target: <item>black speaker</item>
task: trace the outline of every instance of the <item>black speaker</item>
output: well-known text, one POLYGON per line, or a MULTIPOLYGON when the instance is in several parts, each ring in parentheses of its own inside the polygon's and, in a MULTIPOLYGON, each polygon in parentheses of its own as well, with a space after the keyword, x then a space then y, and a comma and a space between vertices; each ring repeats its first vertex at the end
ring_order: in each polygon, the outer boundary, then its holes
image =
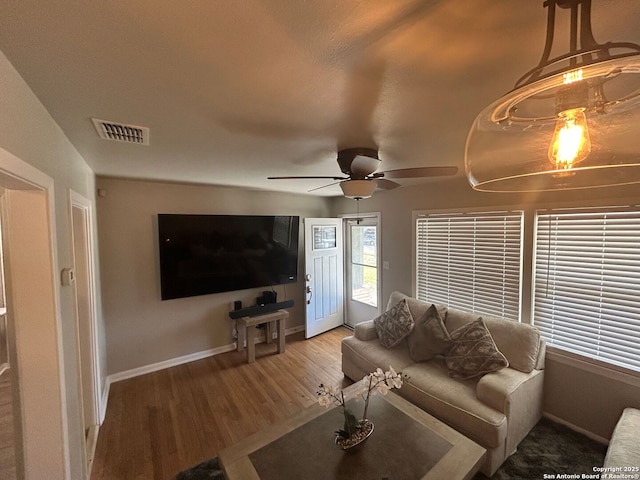
POLYGON ((268 304, 277 303, 277 292, 273 291, 263 291, 263 297, 264 304, 268 304))
POLYGON ((256 305, 263 305, 265 304, 263 295, 259 297, 256 297, 256 305))
POLYGON ((236 301, 234 301, 234 310, 241 310, 242 308, 242 301, 238 300, 236 301))

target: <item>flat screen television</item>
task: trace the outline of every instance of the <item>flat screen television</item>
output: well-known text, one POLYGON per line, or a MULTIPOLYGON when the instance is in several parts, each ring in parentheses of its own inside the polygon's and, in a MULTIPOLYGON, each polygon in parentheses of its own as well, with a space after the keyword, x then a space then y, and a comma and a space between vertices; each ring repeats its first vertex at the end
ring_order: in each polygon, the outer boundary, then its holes
POLYGON ((158 225, 161 295, 163 300, 230 291, 234 291, 297 282, 299 216, 235 215, 158 214, 158 225))

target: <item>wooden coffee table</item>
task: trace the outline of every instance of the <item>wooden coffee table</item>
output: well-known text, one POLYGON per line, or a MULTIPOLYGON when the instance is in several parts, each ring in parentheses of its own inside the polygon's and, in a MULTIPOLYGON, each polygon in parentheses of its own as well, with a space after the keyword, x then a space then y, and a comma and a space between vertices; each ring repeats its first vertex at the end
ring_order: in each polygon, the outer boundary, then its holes
MULTIPOLYGON (((238 443, 219 452, 219 461, 228 480, 240 480, 288 478, 311 480, 342 479, 356 480, 413 478, 426 480, 457 479, 470 479, 479 469, 486 454, 486 450, 453 429, 392 392, 385 396, 376 395, 371 397, 368 416, 376 427, 367 441, 352 451, 343 452, 334 445, 334 431, 342 427, 343 417, 341 408, 333 407, 328 410, 317 404, 284 421, 257 433, 238 443)), ((361 415, 364 404, 348 400, 356 416, 361 415)), ((350 387, 344 393, 350 398, 354 388, 350 387)))

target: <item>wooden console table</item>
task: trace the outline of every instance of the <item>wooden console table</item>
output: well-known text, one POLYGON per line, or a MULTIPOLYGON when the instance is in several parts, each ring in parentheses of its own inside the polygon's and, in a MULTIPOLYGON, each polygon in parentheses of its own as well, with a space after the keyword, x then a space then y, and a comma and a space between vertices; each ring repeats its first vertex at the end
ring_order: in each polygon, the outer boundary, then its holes
POLYGON ((272 343, 273 324, 277 324, 278 348, 278 353, 283 353, 285 350, 285 325, 286 321, 289 316, 289 312, 285 310, 278 310, 267 314, 250 317, 242 317, 237 320, 238 332, 237 351, 243 351, 245 340, 247 345, 247 363, 251 363, 255 361, 255 340, 256 326, 266 324, 266 343, 272 343))

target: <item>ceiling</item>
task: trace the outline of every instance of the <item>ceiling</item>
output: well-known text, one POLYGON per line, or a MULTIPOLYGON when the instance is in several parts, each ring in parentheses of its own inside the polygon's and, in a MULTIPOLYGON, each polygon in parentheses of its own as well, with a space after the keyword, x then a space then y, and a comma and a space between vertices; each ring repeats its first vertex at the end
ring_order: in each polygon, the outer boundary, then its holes
MULTIPOLYGON (((142 0, 84 1, 0 0, 0 50, 5 54, 96 174, 115 177, 234 186, 303 193, 329 182, 321 180, 266 180, 267 176, 341 174, 335 159, 338 148, 378 146, 383 170, 425 166, 457 165, 463 178, 465 137, 476 115, 493 100, 510 90, 517 79, 539 61, 544 43, 546 13, 541 0, 259 0, 142 0), (99 139, 91 117, 150 128, 150 143, 147 147, 99 139)), ((640 3, 636 0, 593 0, 593 32, 597 41, 640 41, 640 3)), ((336 186, 312 191, 313 195, 340 195, 340 189, 336 186)))

